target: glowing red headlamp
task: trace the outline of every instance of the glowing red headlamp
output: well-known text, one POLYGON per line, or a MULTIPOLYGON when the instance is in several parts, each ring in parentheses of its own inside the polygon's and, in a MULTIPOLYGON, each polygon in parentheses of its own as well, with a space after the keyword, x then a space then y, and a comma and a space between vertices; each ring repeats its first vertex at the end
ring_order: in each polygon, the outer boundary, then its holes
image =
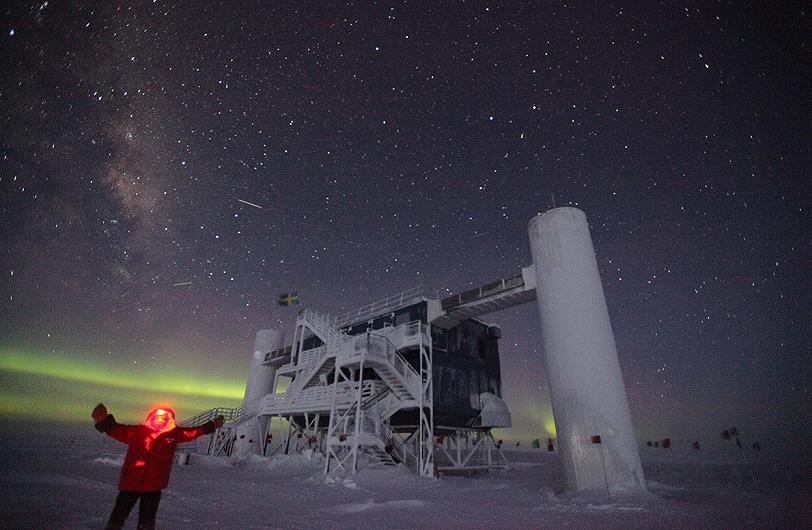
POLYGON ((149 413, 145 422, 147 426, 157 431, 167 431, 173 429, 175 426, 175 414, 172 409, 165 407, 161 407, 155 409, 149 413))

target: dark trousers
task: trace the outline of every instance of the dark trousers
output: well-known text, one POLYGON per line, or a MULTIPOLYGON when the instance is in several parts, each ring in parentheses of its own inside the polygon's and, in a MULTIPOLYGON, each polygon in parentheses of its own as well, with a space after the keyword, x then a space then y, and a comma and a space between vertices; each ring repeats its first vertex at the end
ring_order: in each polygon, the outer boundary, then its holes
POLYGON ((107 530, 118 530, 123 528, 125 521, 135 504, 140 498, 139 515, 137 528, 140 530, 150 530, 155 528, 155 524, 156 516, 161 496, 161 490, 147 492, 129 491, 120 491, 116 499, 115 504, 107 525, 107 530))

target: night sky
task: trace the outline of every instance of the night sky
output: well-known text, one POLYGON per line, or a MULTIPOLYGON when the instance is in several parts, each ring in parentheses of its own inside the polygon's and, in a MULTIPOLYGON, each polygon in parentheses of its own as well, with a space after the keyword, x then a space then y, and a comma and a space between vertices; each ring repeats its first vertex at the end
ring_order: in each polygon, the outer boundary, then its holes
MULTIPOLYGON (((744 440, 787 449, 799 444, 810 425, 810 173, 810 21, 802 3, 748 8, 739 3, 544 3, 448 2, 62 2, 5 3, 0 31, 0 415, 90 421, 90 409, 101 399, 124 420, 137 421, 152 402, 169 401, 183 418, 215 405, 234 406, 241 401, 255 330, 274 326, 292 335, 296 309, 276 306, 277 295, 297 289, 303 306, 336 314, 420 284, 442 296, 517 273, 531 262, 526 222, 554 205, 581 207, 590 222, 638 439, 709 440, 735 424, 744 440)), ((546 438, 551 416, 537 309, 533 303, 484 317, 504 327, 501 344, 503 393, 514 414, 514 439, 546 438)))

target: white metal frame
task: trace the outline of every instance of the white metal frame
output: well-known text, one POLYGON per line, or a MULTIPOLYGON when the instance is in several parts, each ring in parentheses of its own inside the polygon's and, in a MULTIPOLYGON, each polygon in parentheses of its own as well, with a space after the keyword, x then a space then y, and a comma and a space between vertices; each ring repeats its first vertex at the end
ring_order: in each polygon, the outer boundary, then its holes
POLYGON ((347 368, 337 363, 335 368, 334 389, 334 400, 330 415, 328 429, 326 435, 325 458, 325 473, 329 473, 331 463, 333 459, 341 470, 355 472, 357 468, 361 417, 361 391, 363 375, 363 359, 358 370, 358 381, 355 380, 355 369, 347 368), (336 399, 337 389, 340 383, 347 383, 356 390, 355 398, 349 406, 345 409, 338 408, 336 399), (350 441, 350 429, 352 429, 352 436, 350 441), (352 459, 351 467, 348 463, 352 459), (349 377, 346 375, 349 370, 349 377))
POLYGON ((490 431, 483 431, 468 429, 464 430, 460 429, 442 436, 443 440, 435 446, 450 464, 437 464, 437 471, 463 471, 486 470, 497 468, 508 468, 508 462, 500 447, 496 443, 490 431))
MULTIPOLYGON (((295 376, 286 393, 266 396, 246 409, 229 410, 233 424, 224 426, 211 436, 209 454, 226 455, 232 452, 236 423, 258 416, 258 429, 264 455, 268 456, 269 448, 264 444, 271 429, 271 416, 278 416, 284 432, 278 445, 270 450, 272 454, 284 448, 285 453, 310 447, 320 451, 325 457, 324 472, 357 471, 362 450, 401 462, 421 477, 433 477, 438 469, 435 463, 435 451, 441 451, 456 470, 466 468, 477 451, 487 451, 488 466, 495 462, 491 454, 496 447, 489 432, 475 431, 454 433, 453 446, 444 447, 435 443, 431 325, 416 321, 361 335, 350 336, 336 328, 335 323, 341 321, 307 310, 299 313, 294 334, 291 361, 295 376), (393 431, 388 419, 398 410, 417 409, 418 422, 409 432, 393 431), (302 351, 304 340, 311 332, 326 344, 306 352, 302 351), (419 366, 415 369, 401 356, 402 348, 416 348, 419 366), (364 368, 372 368, 378 375, 364 382, 364 368), (329 419, 327 428, 318 425, 329 409, 329 419), (319 385, 313 382, 317 374, 324 374, 319 385), (333 381, 327 386, 326 381, 331 372, 333 381), (296 418, 304 419, 301 426, 296 418)), ((357 315, 419 297, 417 289, 384 300, 353 313, 357 315)), ((507 462, 497 449, 502 461, 507 462)))
POLYGON ((433 453, 433 397, 432 352, 429 327, 419 322, 412 322, 403 326, 404 337, 415 335, 419 358, 419 371, 414 371, 400 355, 388 339, 373 332, 367 332, 365 341, 362 335, 346 343, 348 347, 336 357, 333 386, 333 405, 331 409, 329 424, 325 438, 325 472, 340 470, 352 472, 357 471, 359 454, 361 447, 371 447, 373 453, 385 448, 397 453, 399 459, 421 476, 434 476, 433 453), (390 379, 394 386, 390 387, 392 396, 399 392, 402 397, 398 401, 391 397, 376 408, 374 404, 365 411, 362 392, 364 385, 364 370, 367 366, 371 368, 385 381, 390 379), (416 407, 419 412, 419 422, 415 432, 410 435, 414 448, 410 449, 388 424, 388 418, 399 409, 416 407), (340 385, 348 385, 353 389, 354 398, 348 406, 340 406, 337 398, 340 385), (380 340, 384 341, 382 350, 380 340))
POLYGON ((419 401, 418 454, 418 461, 419 465, 418 474, 425 477, 434 477, 434 471, 433 456, 434 436, 433 409, 433 370, 432 366, 433 352, 430 323, 426 327, 428 338, 425 345, 422 325, 418 325, 420 365, 421 389, 419 401))

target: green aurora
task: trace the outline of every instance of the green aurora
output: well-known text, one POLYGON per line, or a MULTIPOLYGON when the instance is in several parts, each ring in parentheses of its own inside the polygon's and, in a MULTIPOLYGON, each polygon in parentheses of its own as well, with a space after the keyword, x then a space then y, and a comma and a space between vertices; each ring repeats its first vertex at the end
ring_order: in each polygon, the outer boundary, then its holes
POLYGON ((67 421, 88 421, 93 406, 102 400, 121 420, 139 422, 153 405, 160 404, 173 407, 180 419, 214 407, 236 407, 241 403, 244 392, 244 380, 218 378, 189 373, 188 368, 144 367, 133 365, 125 370, 114 366, 61 355, 57 357, 41 354, 3 349, 0 353, 0 415, 67 421))

